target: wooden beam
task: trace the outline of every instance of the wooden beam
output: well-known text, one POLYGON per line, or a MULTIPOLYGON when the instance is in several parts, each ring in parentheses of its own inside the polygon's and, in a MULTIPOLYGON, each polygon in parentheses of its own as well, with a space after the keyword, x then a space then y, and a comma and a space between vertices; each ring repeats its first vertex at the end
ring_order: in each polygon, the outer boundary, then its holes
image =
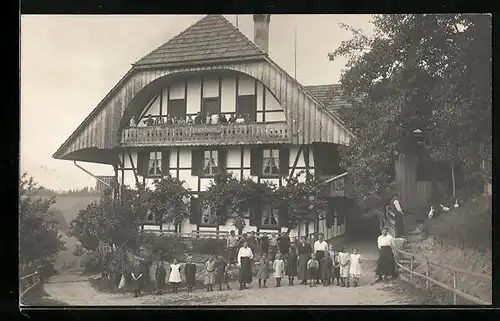
POLYGON ((131 155, 130 150, 131 149, 127 149, 127 153, 129 157, 129 158, 131 164, 133 173, 137 184, 139 185, 139 180, 137 174, 137 168, 136 168, 131 155))
POLYGON ((306 173, 309 175, 310 175, 309 158, 310 150, 309 145, 305 146, 303 151, 305 164, 306 169, 306 173))
POLYGON ((292 178, 296 167, 298 162, 298 160, 302 151, 303 147, 303 145, 300 145, 292 167, 291 171, 289 175, 289 179, 291 179, 292 178))

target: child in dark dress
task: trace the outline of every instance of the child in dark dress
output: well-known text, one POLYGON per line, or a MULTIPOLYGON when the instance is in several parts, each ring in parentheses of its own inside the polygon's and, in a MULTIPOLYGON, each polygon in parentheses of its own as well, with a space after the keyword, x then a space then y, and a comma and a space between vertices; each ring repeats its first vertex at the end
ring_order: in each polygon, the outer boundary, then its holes
POLYGON ((156 288, 157 294, 162 294, 164 289, 165 289, 166 269, 165 268, 162 261, 159 262, 155 272, 156 288))
POLYGON ((222 289, 222 284, 225 282, 229 290, 229 285, 227 281, 227 263, 223 258, 222 256, 218 256, 217 259, 216 263, 215 284, 218 285, 219 291, 223 290, 222 289))
POLYGON ((338 287, 340 284, 340 267, 339 256, 339 252, 336 248, 336 250, 334 250, 333 260, 332 273, 332 284, 335 282, 338 287))
POLYGON ((323 286, 325 286, 329 285, 329 280, 331 279, 332 263, 330 256, 326 255, 321 259, 320 270, 320 275, 322 282, 323 286))
POLYGON ((195 285, 196 277, 196 266, 193 262, 191 257, 188 257, 187 262, 184 267, 184 271, 186 278, 186 284, 188 289, 188 293, 192 291, 195 285))
POLYGON ((298 256, 295 245, 292 244, 290 248, 288 256, 286 260, 286 274, 288 277, 289 281, 289 285, 293 285, 294 277, 298 276, 298 256))

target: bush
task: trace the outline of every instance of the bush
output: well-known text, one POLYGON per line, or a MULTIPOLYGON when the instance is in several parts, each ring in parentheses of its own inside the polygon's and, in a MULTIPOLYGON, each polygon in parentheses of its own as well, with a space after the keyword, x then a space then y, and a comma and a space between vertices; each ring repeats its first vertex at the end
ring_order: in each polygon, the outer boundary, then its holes
POLYGON ((100 257, 97 252, 92 252, 94 253, 89 253, 87 257, 85 258, 84 269, 83 273, 86 274, 90 274, 97 273, 101 272, 102 268, 101 265, 101 261, 100 257))
POLYGON ((156 257, 167 261, 171 261, 174 257, 179 255, 185 253, 187 249, 187 245, 183 242, 182 237, 174 235, 163 235, 145 234, 142 239, 142 243, 145 247, 147 251, 149 251, 156 257))
POLYGON ((192 242, 192 252, 201 254, 212 255, 221 255, 225 253, 226 240, 222 239, 193 239, 192 242))

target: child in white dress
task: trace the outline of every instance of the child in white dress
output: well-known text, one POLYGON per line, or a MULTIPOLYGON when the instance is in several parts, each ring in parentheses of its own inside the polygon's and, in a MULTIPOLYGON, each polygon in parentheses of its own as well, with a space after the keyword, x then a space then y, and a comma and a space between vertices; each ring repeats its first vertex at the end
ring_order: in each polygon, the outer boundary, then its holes
POLYGON ((170 266, 170 268, 169 283, 172 284, 173 293, 176 293, 179 285, 180 285, 181 281, 181 271, 180 273, 181 266, 178 262, 177 259, 173 259, 173 263, 170 266))
POLYGON ((276 258, 273 263, 273 269, 274 273, 273 274, 276 280, 276 287, 280 287, 281 285, 281 280, 284 274, 285 270, 285 264, 280 253, 276 254, 276 258))
POLYGON ((343 249, 339 254, 340 271, 340 275, 341 283, 343 287, 349 287, 349 281, 350 261, 350 255, 348 252, 346 247, 343 248, 343 249))
POLYGON ((354 279, 354 283, 353 286, 356 287, 358 286, 359 278, 360 278, 362 274, 361 265, 361 256, 358 252, 358 248, 353 248, 353 252, 350 256, 350 262, 349 275, 354 279))

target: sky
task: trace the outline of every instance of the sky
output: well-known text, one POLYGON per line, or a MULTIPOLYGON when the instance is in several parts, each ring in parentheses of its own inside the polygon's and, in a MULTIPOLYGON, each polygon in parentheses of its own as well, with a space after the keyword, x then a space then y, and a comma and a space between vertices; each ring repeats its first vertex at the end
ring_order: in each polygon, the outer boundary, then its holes
MULTIPOLYGON (((57 190, 71 189, 95 186, 95 179, 74 166, 73 162, 53 159, 52 155, 131 67, 131 64, 166 42, 203 17, 199 15, 22 15, 21 20, 21 105, 20 162, 21 172, 27 172, 42 186, 57 190)), ((314 85, 338 83, 347 59, 340 58, 333 62, 328 60, 327 53, 333 51, 343 41, 351 38, 350 32, 338 26, 341 22, 364 30, 368 35, 373 32, 370 15, 272 15, 270 25, 270 57, 291 75, 295 75, 294 64, 294 49, 295 29, 297 34, 296 78, 302 85, 314 85)), ((238 15, 238 27, 249 39, 253 41, 253 20, 251 15, 238 15)), ((114 175, 112 166, 79 162, 82 166, 96 175, 114 175)), ((236 15, 225 15, 226 19, 235 25, 236 15)))

